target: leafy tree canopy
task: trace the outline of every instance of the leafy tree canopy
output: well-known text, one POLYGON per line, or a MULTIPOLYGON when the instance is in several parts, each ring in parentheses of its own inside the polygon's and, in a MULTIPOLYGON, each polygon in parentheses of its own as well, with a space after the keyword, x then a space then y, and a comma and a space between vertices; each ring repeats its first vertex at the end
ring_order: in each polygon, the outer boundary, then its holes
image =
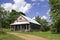
POLYGON ((10 24, 14 22, 20 15, 26 15, 22 12, 18 12, 14 10, 11 11, 11 12, 4 10, 4 8, 0 6, 0 27, 5 27, 6 29, 9 25, 10 27, 10 24))
POLYGON ((52 32, 57 33, 59 33, 60 31, 60 0, 49 0, 49 3, 51 7, 50 14, 50 16, 52 24, 51 26, 53 26, 51 28, 52 32))
POLYGON ((41 19, 38 15, 35 19, 37 22, 41 24, 41 31, 48 31, 49 29, 48 23, 45 19, 41 19))

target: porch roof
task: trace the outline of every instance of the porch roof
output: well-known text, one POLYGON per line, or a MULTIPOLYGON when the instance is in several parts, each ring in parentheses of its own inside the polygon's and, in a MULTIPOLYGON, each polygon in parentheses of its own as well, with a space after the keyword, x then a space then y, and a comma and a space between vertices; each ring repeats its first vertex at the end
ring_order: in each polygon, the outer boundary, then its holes
POLYGON ((9 25, 14 25, 25 24, 29 24, 29 22, 15 22, 9 25))

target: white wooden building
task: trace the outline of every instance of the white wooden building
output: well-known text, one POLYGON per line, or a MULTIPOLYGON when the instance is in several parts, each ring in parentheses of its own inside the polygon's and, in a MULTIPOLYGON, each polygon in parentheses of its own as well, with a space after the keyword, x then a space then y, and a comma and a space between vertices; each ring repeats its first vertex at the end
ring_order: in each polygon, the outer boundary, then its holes
POLYGON ((11 25, 10 29, 11 27, 11 30, 16 31, 31 31, 36 30, 40 30, 40 24, 34 20, 28 17, 21 15, 21 16, 17 18, 18 19, 14 21, 16 22, 9 24, 11 25))

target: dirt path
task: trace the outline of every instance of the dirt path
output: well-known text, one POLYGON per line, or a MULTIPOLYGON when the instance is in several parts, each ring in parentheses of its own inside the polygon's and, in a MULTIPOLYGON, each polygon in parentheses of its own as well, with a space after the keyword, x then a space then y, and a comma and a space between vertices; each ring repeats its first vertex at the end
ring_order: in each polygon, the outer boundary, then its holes
POLYGON ((26 40, 47 40, 47 39, 40 37, 33 35, 26 34, 18 33, 10 33, 8 34, 13 34, 14 35, 22 38, 26 40))

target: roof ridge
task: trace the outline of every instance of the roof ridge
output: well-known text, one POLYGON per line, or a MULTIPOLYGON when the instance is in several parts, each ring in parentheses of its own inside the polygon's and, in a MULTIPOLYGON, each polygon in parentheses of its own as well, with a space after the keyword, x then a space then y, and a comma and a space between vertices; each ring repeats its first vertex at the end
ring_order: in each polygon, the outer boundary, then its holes
POLYGON ((27 22, 32 22, 33 23, 41 25, 38 23, 38 22, 28 17, 24 16, 23 17, 29 21, 27 22))

